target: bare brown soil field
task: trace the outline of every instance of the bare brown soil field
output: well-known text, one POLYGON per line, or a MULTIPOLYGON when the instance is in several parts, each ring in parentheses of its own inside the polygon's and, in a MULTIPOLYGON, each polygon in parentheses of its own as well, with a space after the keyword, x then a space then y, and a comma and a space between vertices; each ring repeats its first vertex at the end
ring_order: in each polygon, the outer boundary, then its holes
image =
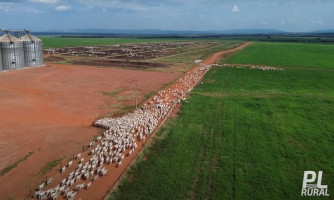
POLYGON ((0 199, 24 199, 29 193, 30 189, 34 190, 45 178, 41 171, 48 163, 58 159, 63 158, 62 164, 80 151, 83 145, 87 145, 101 131, 91 126, 95 119, 113 111, 120 111, 123 106, 134 104, 135 83, 139 86, 138 96, 140 102, 145 94, 155 91, 176 78, 179 74, 108 68, 101 68, 86 66, 77 66, 53 64, 48 64, 48 66, 4 73, 0 73, 0 170, 24 157, 29 152, 34 152, 28 159, 20 163, 7 173, 0 177, 0 199))

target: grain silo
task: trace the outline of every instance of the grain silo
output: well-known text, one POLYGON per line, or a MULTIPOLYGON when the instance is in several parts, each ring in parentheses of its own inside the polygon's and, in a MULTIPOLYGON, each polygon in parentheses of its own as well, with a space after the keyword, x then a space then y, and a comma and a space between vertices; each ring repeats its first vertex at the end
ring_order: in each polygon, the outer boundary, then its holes
POLYGON ((42 66, 43 64, 43 55, 42 40, 32 35, 28 32, 27 33, 27 34, 20 38, 23 43, 24 53, 24 57, 25 65, 26 67, 37 66, 42 66))
POLYGON ((1 49, 1 45, 0 48, 0 73, 3 69, 2 64, 2 60, 1 49))
POLYGON ((2 60, 2 66, 3 70, 11 70, 20 69, 24 68, 25 64, 24 63, 24 57, 23 42, 8 33, 5 33, 4 35, 0 37, 0 41, 2 60))

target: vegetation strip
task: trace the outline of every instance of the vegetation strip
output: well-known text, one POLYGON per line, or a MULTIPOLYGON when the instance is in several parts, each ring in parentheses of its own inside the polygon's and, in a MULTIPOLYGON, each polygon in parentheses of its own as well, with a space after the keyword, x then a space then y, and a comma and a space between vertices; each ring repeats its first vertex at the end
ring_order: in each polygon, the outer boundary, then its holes
POLYGON ((55 167, 61 163, 63 159, 64 158, 60 158, 55 160, 54 160, 46 164, 46 166, 42 168, 42 169, 39 174, 41 175, 45 175, 46 174, 50 171, 55 167))
POLYGON ((30 152, 21 159, 12 164, 11 164, 5 168, 0 171, 0 176, 2 176, 9 172, 9 171, 18 166, 18 164, 24 161, 31 156, 34 152, 30 152))
POLYGON ((105 92, 101 92, 105 95, 113 97, 123 91, 123 89, 121 88, 119 88, 111 92, 106 92, 104 91, 105 92))

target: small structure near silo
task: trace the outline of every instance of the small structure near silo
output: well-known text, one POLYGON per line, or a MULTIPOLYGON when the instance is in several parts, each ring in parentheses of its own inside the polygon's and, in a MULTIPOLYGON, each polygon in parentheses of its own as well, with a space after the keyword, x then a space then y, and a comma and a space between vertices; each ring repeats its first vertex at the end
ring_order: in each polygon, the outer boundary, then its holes
POLYGON ((43 55, 42 40, 30 34, 28 30, 4 30, 0 29, 5 34, 0 37, 0 71, 7 70, 15 70, 22 69, 26 67, 41 66, 43 65, 43 55), (10 32, 14 32, 17 34, 21 32, 27 33, 19 39, 10 34, 10 32))

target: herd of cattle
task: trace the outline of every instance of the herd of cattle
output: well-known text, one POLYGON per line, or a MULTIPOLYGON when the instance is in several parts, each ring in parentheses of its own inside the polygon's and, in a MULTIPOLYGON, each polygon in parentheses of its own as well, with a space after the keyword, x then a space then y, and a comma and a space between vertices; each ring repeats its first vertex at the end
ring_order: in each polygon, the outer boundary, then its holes
POLYGON ((221 65, 217 64, 215 64, 212 66, 227 68, 242 68, 253 69, 257 69, 265 71, 271 70, 276 71, 280 71, 285 70, 284 68, 269 66, 258 66, 254 65, 250 66, 246 65, 241 65, 225 64, 221 65))
POLYGON ((70 56, 77 56, 100 57, 106 57, 119 59, 122 58, 143 59, 148 58, 153 58, 160 57, 164 55, 169 55, 172 51, 172 49, 177 49, 190 47, 195 45, 199 45, 203 44, 202 42, 190 41, 181 41, 177 42, 158 42, 136 43, 116 45, 93 46, 77 47, 55 48, 50 48, 44 49, 44 54, 50 54, 48 55, 56 54, 70 56))
POLYGON ((141 108, 129 113, 122 117, 116 118, 108 118, 97 120, 94 125, 108 129, 102 135, 98 137, 88 145, 89 150, 85 153, 86 157, 80 153, 72 160, 68 162, 66 166, 61 167, 60 172, 64 176, 71 170, 68 176, 56 183, 50 178, 39 186, 35 192, 34 197, 40 199, 56 199, 60 196, 66 199, 75 199, 80 190, 89 189, 98 178, 106 175, 111 166, 120 167, 125 157, 133 154, 138 146, 137 142, 146 140, 162 122, 175 105, 183 99, 185 95, 189 93, 193 87, 208 70, 210 69, 211 65, 200 64, 199 66, 184 74, 180 79, 163 90, 159 91, 155 96, 143 104, 141 108), (58 184, 52 187, 50 186, 58 184))

